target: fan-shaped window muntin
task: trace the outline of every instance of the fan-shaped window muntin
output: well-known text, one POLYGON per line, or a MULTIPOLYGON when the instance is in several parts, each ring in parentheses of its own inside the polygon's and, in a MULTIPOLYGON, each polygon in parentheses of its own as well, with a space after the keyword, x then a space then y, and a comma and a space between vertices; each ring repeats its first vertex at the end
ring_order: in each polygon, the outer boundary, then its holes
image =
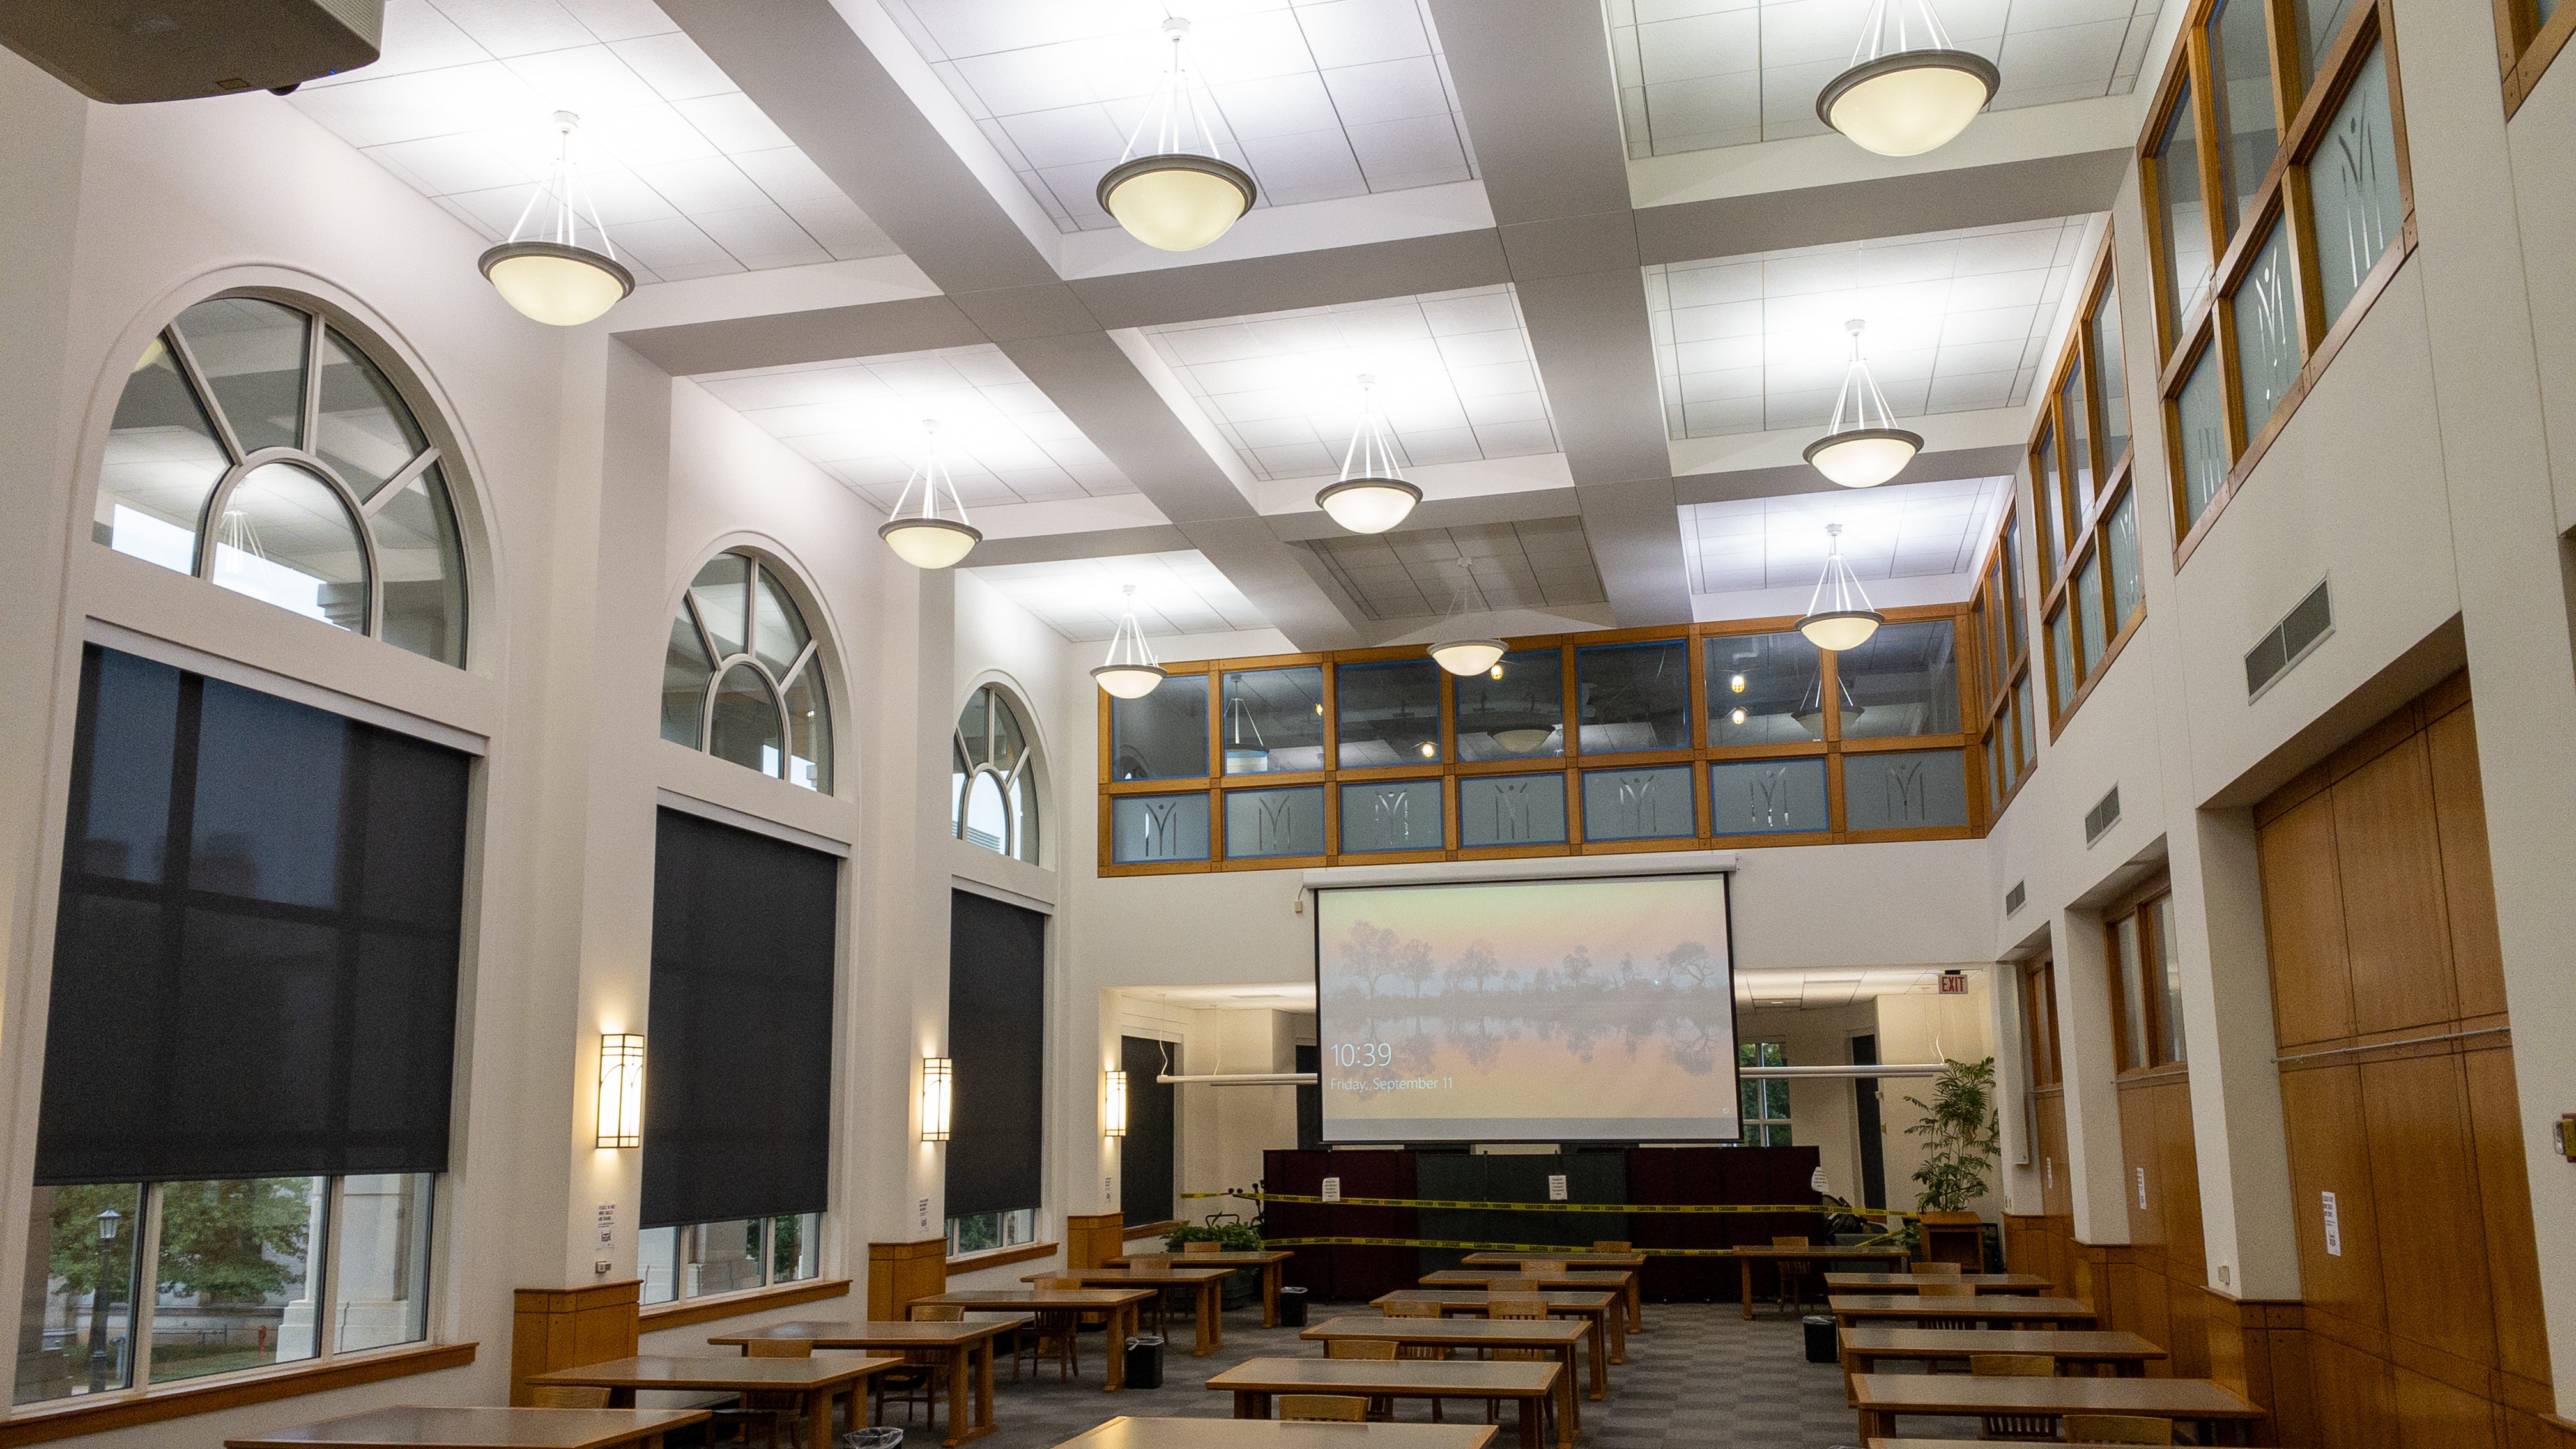
POLYGON ((222 296, 189 307, 151 341, 129 372, 106 443, 94 513, 93 538, 106 547, 453 665, 463 665, 466 606, 462 547, 440 455, 417 413, 359 341, 315 311, 266 297, 222 296))
POLYGON ((993 686, 979 686, 961 711, 952 740, 952 836, 1031 864, 1039 864, 1042 833, 1034 741, 1009 696, 993 686))
POLYGON ((729 551, 709 560, 694 577, 673 620, 666 656, 660 733, 667 739, 820 793, 830 793, 830 726, 816 638, 777 574, 747 552, 729 551))

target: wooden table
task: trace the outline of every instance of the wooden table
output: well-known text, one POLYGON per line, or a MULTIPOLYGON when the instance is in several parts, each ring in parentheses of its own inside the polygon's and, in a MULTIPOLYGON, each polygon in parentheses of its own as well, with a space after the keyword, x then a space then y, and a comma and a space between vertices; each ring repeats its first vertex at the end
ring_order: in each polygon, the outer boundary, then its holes
POLYGON ((2092 1308, 2071 1298, 1995 1294, 1929 1299, 1911 1293, 1870 1295, 1831 1295, 1826 1304, 1842 1328, 1872 1319, 1918 1319, 1924 1317, 1972 1319, 1985 1324, 2036 1324, 2049 1327, 2091 1326, 2096 1316, 2092 1308))
POLYGON ((2044 1293, 2053 1286, 2053 1280, 2041 1275, 2021 1273, 1963 1273, 1955 1275, 1919 1275, 1908 1273, 1826 1273, 1824 1281, 1830 1293, 1918 1293, 1922 1284, 1965 1284, 1981 1292, 2025 1290, 2044 1293))
MULTIPOLYGON (((1994 1441, 1879 1437, 1868 1440, 1869 1449, 1990 1449, 1994 1441)), ((2134 1446, 2122 1446, 2111 1441, 2060 1441, 2054 1449, 2134 1449, 2134 1446)))
POLYGON ((638 1356, 532 1375, 527 1382, 536 1385, 607 1388, 611 1409, 633 1409, 638 1390, 708 1391, 793 1394, 804 1397, 808 1444, 831 1443, 833 1401, 846 1393, 851 1403, 850 1423, 854 1429, 868 1422, 863 1397, 866 1379, 902 1364, 899 1358, 783 1358, 638 1356))
POLYGON ((2050 1356, 2062 1365, 2112 1366, 2119 1377, 2143 1377, 2147 1361, 2166 1359, 2167 1351, 2132 1333, 2101 1331, 1929 1330, 1870 1323, 1840 1329, 1843 1362, 1852 1374, 1869 1374, 1884 1360, 1964 1362, 1971 1355, 1991 1353, 2050 1356))
MULTIPOLYGON (((1559 1289, 1552 1282, 1548 1288, 1532 1290, 1506 1290, 1505 1296, 1539 1296, 1550 1316, 1581 1316, 1597 1327, 1596 1344, 1606 1342, 1608 1363, 1624 1363, 1624 1297, 1619 1291, 1600 1289, 1559 1289)), ((1429 1303, 1437 1306, 1443 1315, 1464 1314, 1485 1315, 1494 1292, 1483 1288, 1428 1287, 1392 1291, 1370 1301, 1372 1306, 1383 1308, 1389 1302, 1429 1303)))
POLYGON ((1192 1356, 1205 1356, 1222 1347, 1222 1284, 1236 1269, 1229 1267, 1183 1266, 1177 1263, 1164 1266, 1138 1266, 1122 1268, 1094 1268, 1054 1272, 1027 1276, 1022 1281, 1035 1282, 1048 1278, 1077 1277, 1085 1286, 1107 1287, 1138 1286, 1194 1288, 1196 1295, 1194 1314, 1195 1341, 1192 1356))
POLYGON ((227 1439, 227 1449, 374 1449, 378 1446, 415 1446, 420 1449, 659 1449, 666 1432, 709 1420, 708 1410, 562 1409, 524 1407, 391 1407, 306 1425, 278 1433, 227 1439))
POLYGON ((970 1311, 999 1309, 1056 1310, 1101 1313, 1106 1320, 1108 1342, 1104 1345, 1108 1362, 1105 1392, 1124 1391, 1125 1339, 1137 1333, 1139 1306, 1157 1295, 1158 1290, 1140 1287, 1129 1289, 1092 1288, 1076 1289, 1003 1289, 957 1290, 910 1300, 910 1305, 957 1305, 970 1311))
POLYGON ((1295 1256, 1290 1250, 1261 1250, 1171 1254, 1129 1254, 1107 1259, 1104 1266, 1135 1266, 1166 1258, 1182 1266, 1223 1266, 1238 1268, 1258 1266, 1262 1269, 1263 1328, 1278 1327, 1280 1289, 1284 1286, 1284 1265, 1295 1256))
POLYGON ((2197 1378, 1979 1377, 1950 1374, 1863 1374, 1852 1378, 1862 1440, 1896 1435, 1898 1420, 1906 1416, 1970 1416, 1986 1414, 2063 1415, 2069 1413, 2149 1416, 2200 1424, 2199 1443, 2215 1443, 2214 1432, 2222 1425, 2239 1437, 2253 1420, 2264 1417, 2265 1411, 2217 1383, 2197 1378))
POLYGON ((1736 1246, 1729 1251, 1739 1265, 1742 1316, 1749 1321, 1753 1316, 1752 1266, 1759 1261, 1882 1261, 1903 1268, 1908 1254, 1901 1244, 1845 1246, 1841 1245, 1791 1246, 1746 1244, 1736 1246))
MULTIPOLYGON (((1574 1390, 1578 1346, 1593 1333, 1589 1325, 1573 1319, 1503 1320, 1342 1316, 1302 1331, 1300 1338, 1328 1343, 1336 1339, 1396 1342, 1400 1345, 1434 1346, 1452 1349, 1533 1348, 1551 1351, 1566 1371, 1559 1380, 1558 1405, 1561 1433, 1569 1437, 1580 1433, 1580 1396, 1574 1390)), ((1587 1383, 1588 1397, 1598 1401, 1604 1392, 1597 1376, 1587 1383)))
POLYGON ((1142 1418, 1117 1416, 1059 1445, 1057 1449, 1221 1449, 1484 1449, 1498 1432, 1495 1426, 1403 1423, 1294 1422, 1200 1418, 1142 1418))
POLYGON ((1518 1266, 1524 1269, 1532 1262, 1567 1264, 1570 1270, 1613 1271, 1624 1273, 1629 1305, 1629 1332, 1643 1332, 1640 1277, 1647 1260, 1647 1254, 1637 1252, 1617 1253, 1578 1251, 1560 1253, 1480 1252, 1467 1253, 1461 1261, 1468 1267, 1518 1266))
MULTIPOLYGON (((746 1355, 750 1341, 802 1341, 824 1350, 889 1350, 944 1353, 948 1356, 949 1407, 947 1445, 955 1446, 994 1431, 994 1355, 998 1337, 1027 1323, 1025 1316, 948 1321, 791 1321, 709 1338, 710 1344, 741 1347, 746 1355)), ((758 1360, 746 1358, 727 1362, 794 1362, 798 1360, 758 1360)), ((828 1438, 808 1443, 829 1444, 828 1438)))
MULTIPOLYGON (((1564 1370, 1556 1363, 1404 1360, 1374 1361, 1278 1357, 1253 1358, 1208 1379, 1207 1389, 1233 1391, 1235 1419, 1269 1419, 1273 1394, 1313 1393, 1379 1397, 1514 1399, 1517 1403, 1518 1449, 1543 1449, 1544 1408, 1564 1370)), ((1570 1449, 1573 1437, 1560 1420, 1558 1449, 1570 1449)))

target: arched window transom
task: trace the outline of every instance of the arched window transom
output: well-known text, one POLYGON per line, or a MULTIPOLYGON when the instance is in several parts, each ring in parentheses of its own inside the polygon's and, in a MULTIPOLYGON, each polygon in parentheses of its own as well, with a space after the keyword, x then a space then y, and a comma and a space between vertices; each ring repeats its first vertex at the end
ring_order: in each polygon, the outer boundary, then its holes
POLYGON ((745 552, 720 553, 700 569, 673 621, 666 656, 661 723, 662 737, 821 793, 831 792, 829 715, 817 640, 776 574, 745 552))
POLYGON ((952 833, 955 837, 1032 864, 1040 863, 1041 814, 1034 742, 1009 697, 990 685, 977 688, 961 712, 952 741, 952 833))
POLYGON ((410 404, 363 347, 316 312, 266 298, 226 295, 193 305, 154 338, 131 368, 110 427, 96 499, 92 537, 108 548, 459 667, 465 662, 465 573, 458 529, 440 458, 410 404))

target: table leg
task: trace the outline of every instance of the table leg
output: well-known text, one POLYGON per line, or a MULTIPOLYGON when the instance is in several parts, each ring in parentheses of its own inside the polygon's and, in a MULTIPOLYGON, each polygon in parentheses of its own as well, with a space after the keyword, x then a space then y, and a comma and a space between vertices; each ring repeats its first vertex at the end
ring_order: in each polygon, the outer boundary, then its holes
POLYGON ((806 1395, 806 1444, 817 1446, 831 1444, 832 1440, 832 1405, 836 1390, 827 1387, 811 1390, 806 1395))
POLYGON ((1264 1305, 1263 1328, 1274 1328, 1278 1326, 1280 1290, 1284 1280, 1284 1262, 1273 1261, 1265 1264, 1263 1270, 1263 1299, 1264 1305))
POLYGON ((994 1352, 1000 1335, 996 1334, 985 1336, 981 1341, 981 1351, 976 1360, 980 1365, 977 1376, 977 1423, 988 1431, 995 1425, 993 1398, 994 1392, 994 1352))
POLYGON ((1539 1397, 1523 1396, 1514 1400, 1518 1435, 1517 1449, 1544 1449, 1543 1430, 1545 1416, 1543 1399, 1539 1397))
POLYGON ((1596 1323, 1608 1330, 1610 1363, 1625 1364, 1625 1336, 1624 1315, 1619 1304, 1615 1300, 1605 1311, 1594 1316, 1596 1323))
POLYGON ((1268 1394, 1249 1390, 1236 1390, 1233 1395, 1234 1407, 1233 1417, 1239 1420, 1267 1420, 1270 1416, 1268 1394))
POLYGON ((1222 1346, 1221 1293, 1222 1279, 1212 1279, 1199 1284, 1196 1314, 1194 1356, 1206 1356, 1222 1346))
POLYGON ((612 1387, 609 1391, 607 1408, 633 1410, 636 1406, 636 1390, 631 1387, 612 1387))
POLYGON ((948 1446, 960 1445, 975 1436, 971 1404, 973 1386, 969 1368, 970 1349, 964 1345, 953 1345, 949 1351, 947 1368, 949 1431, 942 1442, 948 1446))
POLYGON ((1606 1395, 1607 1363, 1606 1346, 1598 1322, 1587 1325, 1586 1333, 1589 1397, 1596 1401, 1601 1400, 1606 1395))
POLYGON ((1752 1306, 1752 1260, 1748 1257, 1739 1256, 1740 1282, 1742 1305, 1742 1317, 1748 1321, 1754 1317, 1752 1306))
POLYGON ((1574 1347, 1569 1344, 1560 1347, 1558 1351, 1562 1374, 1559 1386, 1561 1438, 1570 1445, 1580 1431, 1580 1404, 1582 1396, 1576 1391, 1577 1359, 1574 1347))
MULTIPOLYGON (((1125 1386, 1124 1347, 1126 1338, 1135 1334, 1136 1305, 1130 1304, 1110 1311, 1105 1317, 1108 1342, 1104 1346, 1108 1361, 1105 1392, 1122 1392, 1125 1386)), ((1077 1316, 1075 1332, 1079 1326, 1077 1316)))
POLYGON ((1857 1411, 1857 1436, 1862 1444, 1866 1444, 1877 1438, 1894 1436, 1897 1432, 1895 1416, 1875 1409, 1862 1408, 1857 1411))
POLYGON ((1646 1331, 1642 1322, 1642 1269, 1630 1270, 1627 1287, 1630 1329, 1634 1332, 1646 1331))

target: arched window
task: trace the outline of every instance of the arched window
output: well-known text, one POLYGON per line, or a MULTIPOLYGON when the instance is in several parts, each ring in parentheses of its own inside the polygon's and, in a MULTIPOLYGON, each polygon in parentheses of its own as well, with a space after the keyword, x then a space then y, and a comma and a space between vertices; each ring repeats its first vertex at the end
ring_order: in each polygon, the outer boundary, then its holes
POLYGON ((314 311, 266 298, 226 295, 191 306, 151 342, 130 372, 111 424, 95 505, 93 537, 104 546, 452 665, 465 663, 466 598, 461 543, 441 460, 413 408, 362 346, 314 311))
POLYGON ((977 688, 961 712, 952 741, 952 835, 1031 864, 1040 863, 1041 813, 1034 744, 1008 696, 990 685, 977 688))
POLYGON ((700 569, 673 621, 666 657, 661 736, 817 792, 830 793, 830 722, 816 639, 775 573, 744 552, 720 553, 700 569))

